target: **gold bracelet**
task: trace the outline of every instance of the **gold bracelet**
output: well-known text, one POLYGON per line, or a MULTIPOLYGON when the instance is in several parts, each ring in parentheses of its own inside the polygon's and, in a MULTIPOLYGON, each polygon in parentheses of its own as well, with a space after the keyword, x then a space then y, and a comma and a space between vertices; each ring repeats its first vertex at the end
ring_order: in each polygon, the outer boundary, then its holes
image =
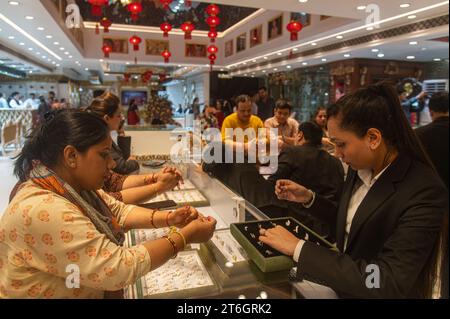
POLYGON ((175 241, 171 238, 168 236, 164 236, 163 238, 167 240, 171 245, 173 249, 174 253, 174 256, 171 258, 174 259, 177 257, 178 253, 175 241))
POLYGON ((180 236, 182 238, 184 246, 182 247, 184 247, 183 249, 183 251, 185 247, 186 249, 187 244, 185 236, 179 231, 178 230, 174 230, 169 234, 176 234, 180 236))
POLYGON ((153 210, 151 215, 150 218, 150 222, 153 227, 154 228, 156 229, 157 228, 155 224, 154 223, 154 215, 158 210, 156 209, 154 210, 153 210))

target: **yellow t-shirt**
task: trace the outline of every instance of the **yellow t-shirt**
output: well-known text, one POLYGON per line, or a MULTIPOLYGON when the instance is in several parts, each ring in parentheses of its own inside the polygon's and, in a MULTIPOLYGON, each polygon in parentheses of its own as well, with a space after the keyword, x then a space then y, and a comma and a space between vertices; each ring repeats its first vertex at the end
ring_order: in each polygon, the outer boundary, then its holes
MULTIPOLYGON (((224 141, 231 140, 231 135, 234 141, 236 141, 236 132, 233 133, 233 135, 227 134, 226 129, 228 128, 234 129, 241 128, 244 132, 248 129, 254 129, 254 137, 258 137, 258 129, 265 127, 262 121, 259 117, 252 115, 249 122, 245 124, 241 122, 238 118, 237 113, 235 113, 225 118, 222 127, 222 140, 224 141)), ((249 139, 247 138, 250 137, 246 134, 244 137, 244 142, 247 143, 249 139)))

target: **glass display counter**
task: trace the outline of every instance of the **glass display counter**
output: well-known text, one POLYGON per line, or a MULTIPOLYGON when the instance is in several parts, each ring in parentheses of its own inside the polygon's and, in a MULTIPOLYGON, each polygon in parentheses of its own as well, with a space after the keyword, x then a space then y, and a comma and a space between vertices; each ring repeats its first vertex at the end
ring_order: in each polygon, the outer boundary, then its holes
MULTIPOLYGON (((299 297, 292 286, 288 281, 288 271, 269 273, 262 273, 248 257, 243 249, 232 236, 230 232, 230 224, 240 222, 252 220, 266 220, 268 217, 214 178, 203 172, 199 165, 193 163, 189 164, 174 165, 181 171, 186 182, 184 188, 178 191, 182 197, 184 192, 198 190, 207 200, 207 205, 196 208, 206 216, 211 216, 217 219, 217 226, 213 238, 207 243, 199 245, 191 245, 175 259, 169 261, 161 267, 139 279, 137 283, 126 290, 126 298, 225 298, 274 299, 299 297)), ((163 237, 170 229, 158 229, 156 230, 135 230, 128 233, 126 241, 128 245, 135 245, 141 242, 163 237)), ((143 167, 140 173, 150 173, 161 169, 154 169, 143 167)))

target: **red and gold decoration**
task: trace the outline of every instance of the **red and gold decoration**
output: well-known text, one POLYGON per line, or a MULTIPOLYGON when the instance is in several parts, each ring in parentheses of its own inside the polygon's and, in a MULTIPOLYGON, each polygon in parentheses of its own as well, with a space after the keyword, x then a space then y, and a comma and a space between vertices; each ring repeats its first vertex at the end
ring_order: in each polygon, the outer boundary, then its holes
POLYGON ((221 25, 220 24, 220 20, 219 17, 215 16, 210 16, 206 19, 206 23, 210 26, 210 29, 215 31, 217 26, 221 25))
POLYGON ((205 11, 209 15, 205 22, 210 26, 210 30, 208 34, 209 39, 210 37, 211 43, 215 43, 215 41, 218 35, 216 28, 220 25, 220 18, 217 16, 220 12, 220 8, 216 5, 212 4, 207 7, 205 11))
POLYGON ((142 40, 139 36, 133 35, 129 40, 129 41, 133 46, 133 50, 135 51, 139 51, 139 46, 141 42, 142 44, 142 40))
POLYGON ((208 36, 211 40, 211 43, 215 43, 215 41, 218 36, 218 34, 216 30, 211 30, 208 32, 208 36))
POLYGON ((144 84, 146 84, 152 79, 153 73, 152 71, 148 71, 144 72, 141 76, 141 79, 144 84))
POLYGON ((105 33, 109 33, 109 28, 111 27, 112 23, 107 17, 105 17, 100 21, 100 24, 103 28, 105 33))
POLYGON ((161 53, 163 54, 161 54, 164 59, 165 64, 166 63, 169 63, 170 58, 172 54, 170 52, 167 48, 161 53))
POLYGON ((129 73, 124 73, 123 78, 123 82, 128 83, 129 83, 131 76, 131 74, 129 73))
POLYGON ((133 21, 137 21, 139 19, 139 15, 142 11, 143 10, 142 5, 140 2, 131 2, 127 7, 128 10, 131 14, 131 18, 133 21))
POLYGON ((217 58, 216 53, 217 55, 218 49, 215 45, 210 45, 207 49, 208 54, 209 52, 209 57, 208 57, 210 61, 211 69, 212 70, 213 65, 214 65, 217 58))
POLYGON ((163 82, 167 79, 167 75, 163 73, 160 73, 159 76, 159 81, 162 83, 163 82))
POLYGON ((173 1, 174 0, 160 0, 160 2, 163 6, 165 10, 168 10, 170 5, 173 1))
POLYGON ((111 53, 113 49, 112 46, 109 45, 105 43, 102 48, 103 53, 105 58, 109 58, 110 57, 110 53, 111 53))
POLYGON ((287 29, 291 34, 291 41, 297 41, 298 39, 298 33, 302 30, 303 26, 299 21, 291 20, 291 22, 287 25, 287 29))
POLYGON ((163 36, 165 37, 169 37, 169 33, 172 29, 172 25, 170 23, 166 22, 165 22, 161 24, 160 28, 163 32, 163 36))
POLYGON ((210 16, 217 16, 220 12, 220 10, 218 6, 214 4, 210 4, 206 9, 206 13, 210 16))
POLYGON ((185 34, 185 39, 188 40, 192 39, 192 32, 194 31, 195 27, 191 22, 186 22, 181 25, 182 32, 183 31, 185 34))
POLYGON ((103 7, 108 5, 108 0, 89 0, 88 2, 90 3, 91 7, 91 14, 94 16, 101 17, 103 13, 103 7))

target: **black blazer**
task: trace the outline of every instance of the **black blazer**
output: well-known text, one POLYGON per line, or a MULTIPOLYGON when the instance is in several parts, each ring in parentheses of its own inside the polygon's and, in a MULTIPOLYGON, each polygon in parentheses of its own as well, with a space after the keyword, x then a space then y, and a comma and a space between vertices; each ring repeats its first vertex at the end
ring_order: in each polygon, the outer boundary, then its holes
POLYGON ((345 253, 343 251, 347 210, 357 176, 356 172, 350 169, 338 207, 319 195, 311 208, 312 214, 336 225, 337 245, 340 252, 335 252, 308 242, 304 245, 299 258, 297 277, 298 281, 303 278, 332 288, 342 298, 414 298, 422 295, 418 288, 421 280, 421 273, 437 240, 444 214, 448 214, 448 191, 432 169, 417 161, 400 155, 387 169, 372 187, 360 205, 353 220, 345 253), (370 289, 365 286, 366 278, 371 272, 365 267, 370 264, 376 264, 380 270, 380 289, 370 289))
POLYGON ((119 145, 113 142, 112 145, 111 155, 113 159, 116 163, 116 167, 112 170, 119 174, 126 175, 130 174, 135 171, 139 170, 140 167, 138 162, 133 160, 127 160, 130 155, 130 151, 131 141, 129 137, 123 137, 119 136, 118 141, 119 145))
POLYGON ((428 125, 418 128, 416 132, 431 160, 435 166, 440 176, 448 188, 449 186, 449 116, 444 116, 437 119, 428 125))

